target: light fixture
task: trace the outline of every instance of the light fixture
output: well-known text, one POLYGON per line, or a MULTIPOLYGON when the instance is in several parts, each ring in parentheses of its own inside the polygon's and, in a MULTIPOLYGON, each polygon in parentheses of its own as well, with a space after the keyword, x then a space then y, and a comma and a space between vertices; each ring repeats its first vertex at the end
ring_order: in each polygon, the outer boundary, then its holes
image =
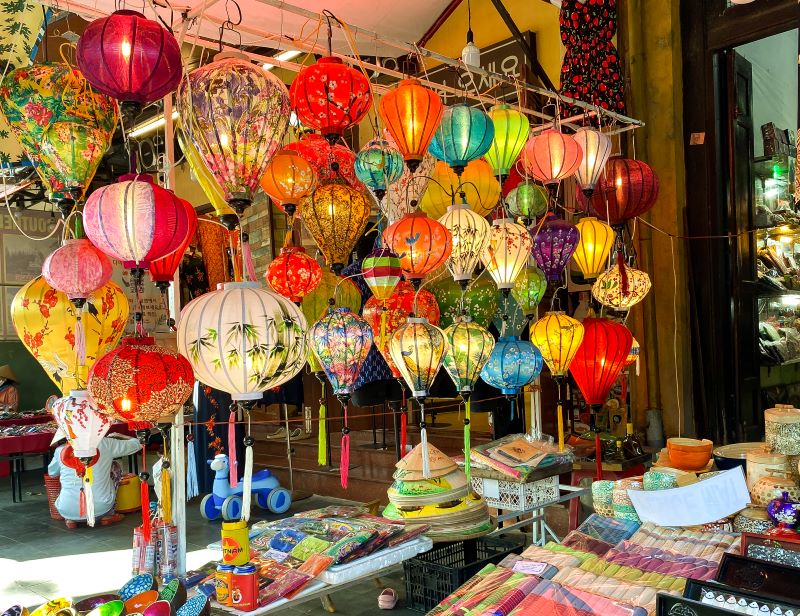
MULTIPOLYGON (((154 131, 162 127, 166 124, 165 115, 162 113, 135 126, 128 134, 129 138, 136 138, 154 131)), ((179 115, 177 111, 173 111, 171 115, 173 122, 178 119, 179 115)))
POLYGON ((480 67, 480 50, 474 43, 474 36, 471 27, 471 5, 469 0, 467 1, 468 20, 468 27, 466 39, 466 44, 461 53, 462 62, 467 66, 476 67, 480 67))
MULTIPOLYGON (((302 52, 298 50, 287 50, 278 54, 275 59, 279 61, 287 62, 293 59, 301 54, 302 52)), ((264 70, 269 71, 273 69, 276 65, 268 63, 265 63, 261 65, 264 70)))

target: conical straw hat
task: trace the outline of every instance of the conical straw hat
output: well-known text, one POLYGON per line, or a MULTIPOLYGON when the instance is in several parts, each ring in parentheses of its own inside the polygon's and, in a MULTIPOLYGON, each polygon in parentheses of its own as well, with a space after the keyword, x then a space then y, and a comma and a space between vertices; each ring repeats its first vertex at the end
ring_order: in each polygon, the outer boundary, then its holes
MULTIPOLYGON (((421 443, 416 446, 402 459, 396 463, 397 470, 394 475, 394 479, 411 480, 419 480, 423 479, 422 470, 422 445, 421 443)), ((429 443, 428 446, 430 465, 430 477, 433 478, 445 475, 457 469, 456 463, 449 457, 444 454, 437 448, 429 443)))

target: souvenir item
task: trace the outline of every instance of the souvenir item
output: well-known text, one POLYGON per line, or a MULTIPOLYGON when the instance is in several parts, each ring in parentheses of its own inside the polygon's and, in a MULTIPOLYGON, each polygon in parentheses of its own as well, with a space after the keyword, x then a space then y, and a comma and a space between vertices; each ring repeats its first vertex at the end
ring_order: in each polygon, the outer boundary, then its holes
POLYGON ((776 407, 765 410, 764 414, 765 428, 765 437, 767 448, 778 453, 786 455, 800 455, 800 410, 789 405, 776 405, 776 407))
POLYGON ((148 574, 143 574, 132 577, 120 590, 119 595, 123 601, 127 601, 133 597, 146 591, 155 589, 157 585, 152 575, 148 574))
POLYGON ((790 497, 789 493, 784 491, 780 497, 773 500, 768 504, 767 509, 768 514, 775 522, 786 526, 790 528, 796 528, 800 519, 800 503, 790 497))
POLYGON ((775 499, 780 499, 785 492, 791 500, 796 501, 800 500, 800 488, 788 472, 782 470, 768 469, 767 474, 758 479, 750 490, 753 503, 762 507, 766 507, 775 499))

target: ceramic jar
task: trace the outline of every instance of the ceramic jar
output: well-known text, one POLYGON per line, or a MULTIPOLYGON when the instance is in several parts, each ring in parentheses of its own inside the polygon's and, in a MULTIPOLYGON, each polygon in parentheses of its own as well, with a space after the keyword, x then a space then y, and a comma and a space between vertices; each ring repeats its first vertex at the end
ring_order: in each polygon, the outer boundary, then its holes
POLYGON ((764 447, 748 451, 746 455, 747 465, 747 475, 746 480, 748 489, 752 492, 753 488, 758 480, 768 475, 768 469, 782 470, 786 470, 787 458, 784 454, 776 453, 769 451, 764 447))
POLYGON ((789 405, 775 405, 777 407, 765 410, 765 438, 767 446, 770 450, 786 455, 800 455, 800 410, 789 405))
POLYGON ((750 491, 753 504, 763 507, 767 507, 773 499, 780 499, 785 492, 793 500, 800 500, 800 489, 787 472, 770 469, 769 474, 762 477, 758 480, 750 491))
POLYGON ((738 513, 734 519, 733 524, 733 531, 741 533, 748 532, 746 533, 762 534, 768 530, 773 528, 774 524, 765 510, 760 508, 750 506, 738 513))
POLYGON ((781 496, 771 501, 767 507, 767 514, 777 523, 781 523, 790 528, 796 528, 800 519, 800 503, 790 497, 787 492, 783 492, 781 496))

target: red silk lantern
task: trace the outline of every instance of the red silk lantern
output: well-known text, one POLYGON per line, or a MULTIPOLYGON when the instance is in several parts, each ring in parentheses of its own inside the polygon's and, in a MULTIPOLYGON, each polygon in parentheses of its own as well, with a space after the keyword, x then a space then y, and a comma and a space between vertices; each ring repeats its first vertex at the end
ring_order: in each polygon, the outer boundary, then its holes
POLYGON ((89 83, 97 90, 123 102, 122 107, 135 113, 144 105, 162 98, 176 89, 182 76, 182 61, 180 48, 174 36, 157 22, 146 18, 141 13, 130 10, 119 10, 104 18, 98 19, 88 25, 77 44, 77 64, 89 83))
POLYGON ((269 264, 266 273, 266 281, 274 291, 298 304, 302 301, 303 297, 315 289, 322 279, 322 269, 316 260, 309 256, 302 247, 288 246, 282 248, 279 255, 269 264))
POLYGON ((605 403, 612 387, 624 366, 632 346, 632 334, 625 326, 614 322, 606 318, 594 318, 590 317, 583 320, 584 332, 583 340, 570 365, 570 372, 576 382, 588 405, 601 405, 605 403))
POLYGON ((365 188, 356 175, 354 168, 356 154, 347 147, 341 144, 330 145, 322 136, 311 132, 298 141, 288 144, 284 149, 296 152, 312 166, 317 175, 317 185, 343 180, 351 187, 363 192, 365 188))
POLYGON ((577 141, 571 136, 551 128, 531 137, 526 144, 521 157, 524 166, 528 173, 545 184, 554 184, 574 174, 577 170, 582 159, 582 150, 577 141))
POLYGON ((439 125, 444 109, 440 96, 434 91, 424 87, 415 79, 405 79, 381 98, 379 106, 379 114, 393 138, 409 169, 413 172, 422 160, 439 125))
POLYGON ((408 214, 388 227, 384 232, 384 239, 388 247, 399 257, 405 277, 417 286, 425 275, 445 263, 452 251, 452 236, 445 226, 421 212, 413 212, 408 214))
MULTIPOLYGON (((643 161, 612 156, 607 163, 589 203, 591 210, 602 220, 607 221, 613 226, 619 225, 648 211, 654 204, 658 195, 659 185, 658 178, 652 168, 643 161)), ((585 197, 579 194, 579 199, 585 204, 585 197)))
POLYGON ((188 231, 184 240, 175 252, 150 262, 148 268, 151 279, 162 292, 166 290, 173 279, 186 251, 190 244, 195 234, 198 222, 198 218, 193 206, 187 201, 178 197, 177 199, 183 206, 187 216, 188 224, 188 231))
POLYGON ((337 57, 322 57, 313 65, 305 67, 297 74, 290 87, 290 103, 301 123, 320 132, 331 144, 335 144, 346 129, 358 123, 370 109, 372 102, 372 95, 369 81, 363 73, 346 65, 337 57))
POLYGON ((72 239, 67 241, 47 257, 42 267, 42 274, 49 285, 58 291, 65 293, 76 306, 81 307, 90 294, 103 286, 112 278, 112 265, 110 260, 87 239, 72 239))

